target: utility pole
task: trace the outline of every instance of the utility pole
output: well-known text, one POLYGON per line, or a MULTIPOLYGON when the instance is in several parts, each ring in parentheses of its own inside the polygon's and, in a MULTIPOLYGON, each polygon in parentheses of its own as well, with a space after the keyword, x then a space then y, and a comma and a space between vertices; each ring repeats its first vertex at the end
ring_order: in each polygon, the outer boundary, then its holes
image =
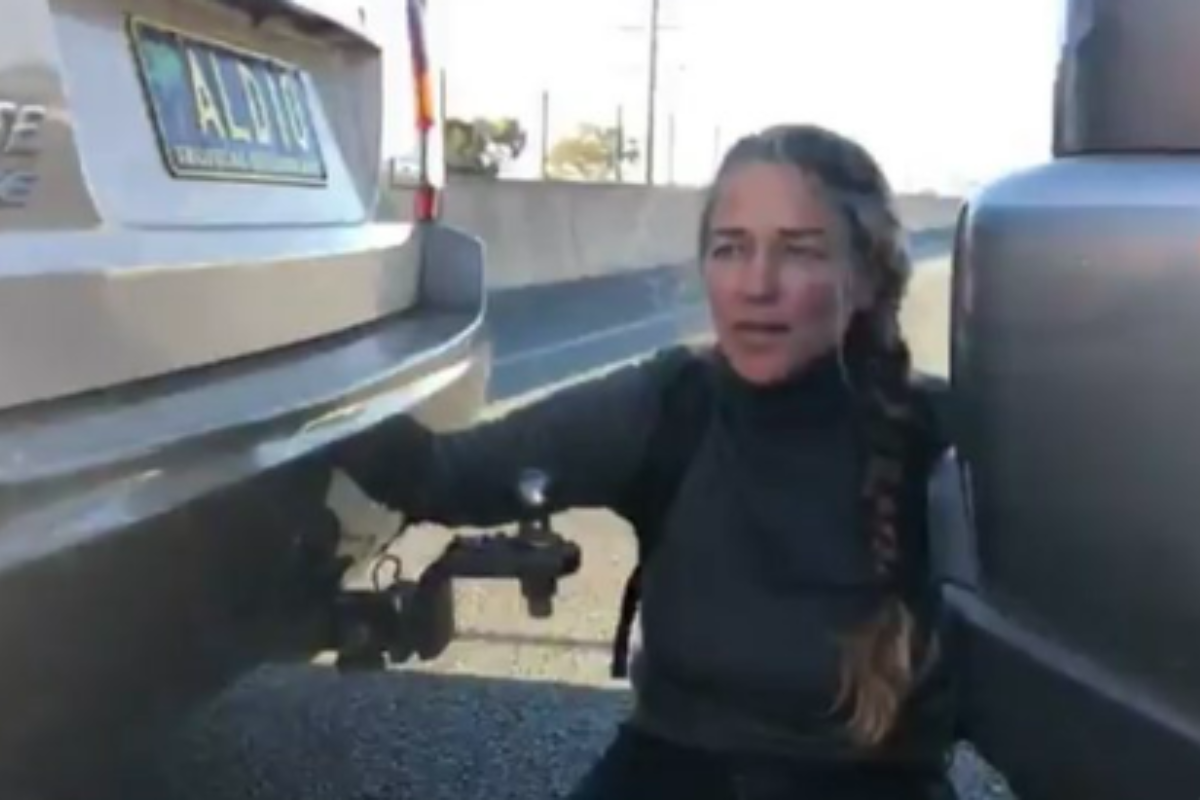
POLYGON ((669 185, 674 185, 675 181, 676 151, 676 119, 673 112, 668 115, 667 154, 667 180, 669 185))
POLYGON ((541 116, 540 125, 541 153, 540 176, 544 181, 548 176, 550 141, 549 143, 550 129, 550 95, 549 90, 543 90, 541 97, 541 116))
POLYGON ((646 185, 653 185, 655 174, 655 142, 657 106, 659 56, 660 0, 650 0, 651 4, 649 30, 649 49, 646 134, 646 185))
POLYGON ((645 161, 645 179, 647 184, 653 184, 655 176, 655 148, 659 86, 660 60, 660 35, 665 32, 672 32, 678 29, 676 25, 670 23, 663 25, 661 18, 662 0, 649 0, 650 4, 649 24, 648 29, 644 25, 619 26, 619 31, 648 35, 648 51, 646 111, 647 117, 643 149, 645 161))
POLYGON ((624 119, 624 110, 622 105, 618 105, 616 111, 616 135, 614 171, 616 182, 623 182, 624 178, 624 163, 626 155, 625 146, 625 141, 626 137, 624 119))

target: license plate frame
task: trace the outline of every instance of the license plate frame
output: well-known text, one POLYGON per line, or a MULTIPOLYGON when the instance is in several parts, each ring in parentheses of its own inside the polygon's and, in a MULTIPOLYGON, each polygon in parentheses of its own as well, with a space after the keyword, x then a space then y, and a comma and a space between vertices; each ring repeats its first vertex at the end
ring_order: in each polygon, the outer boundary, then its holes
POLYGON ((308 74, 296 65, 206 36, 132 15, 128 19, 128 35, 146 107, 166 170, 175 178, 224 182, 320 187, 328 185, 329 174, 315 111, 316 103, 308 74))

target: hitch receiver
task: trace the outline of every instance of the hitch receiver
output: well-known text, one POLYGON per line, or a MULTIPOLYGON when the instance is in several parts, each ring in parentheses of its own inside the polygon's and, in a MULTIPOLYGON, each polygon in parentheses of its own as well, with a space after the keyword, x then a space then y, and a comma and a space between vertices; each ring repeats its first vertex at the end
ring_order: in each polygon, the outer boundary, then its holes
POLYGON ((522 473, 517 487, 524 513, 516 534, 456 535, 414 583, 397 575, 390 585, 370 589, 341 591, 335 603, 332 636, 338 655, 337 664, 340 670, 384 669, 390 663, 402 663, 415 656, 427 661, 441 656, 456 633, 453 591, 454 579, 517 579, 529 614, 535 618, 552 617, 559 581, 577 572, 581 565, 581 548, 550 529, 548 499, 549 479, 543 471, 531 470, 522 473))

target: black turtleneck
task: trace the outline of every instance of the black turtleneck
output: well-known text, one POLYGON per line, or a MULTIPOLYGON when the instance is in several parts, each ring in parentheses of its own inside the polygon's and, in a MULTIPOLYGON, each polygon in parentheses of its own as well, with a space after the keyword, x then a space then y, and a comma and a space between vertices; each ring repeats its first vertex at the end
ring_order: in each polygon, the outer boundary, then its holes
MULTIPOLYGON (((879 594, 869 551, 858 517, 865 454, 856 425, 854 399, 840 360, 831 354, 784 384, 763 388, 745 383, 718 357, 713 366, 714 413, 667 516, 664 539, 643 574, 642 647, 632 671, 638 700, 633 723, 664 738, 708 749, 835 759, 854 756, 833 709, 838 683, 838 639, 877 608, 879 594)), ((456 525, 488 525, 512 520, 518 513, 512 484, 521 468, 538 465, 553 472, 555 507, 613 507, 645 454, 663 394, 662 359, 654 360, 566 390, 493 424, 431 440, 415 471, 407 470, 391 499, 412 517, 456 525)), ((898 756, 937 755, 943 741, 928 741, 915 718, 893 749, 898 756)), ((920 505, 924 475, 913 475, 912 502, 920 505)), ((915 542, 922 534, 902 523, 901 538, 915 542)))
POLYGON ((869 545, 860 531, 859 501, 864 455, 857 432, 851 391, 838 359, 830 355, 785 384, 764 388, 748 385, 718 360, 714 420, 681 486, 667 524, 665 541, 645 575, 642 617, 644 649, 636 672, 639 691, 638 723, 662 735, 704 747, 788 753, 840 749, 833 711, 838 685, 838 639, 874 609, 877 596, 869 545))

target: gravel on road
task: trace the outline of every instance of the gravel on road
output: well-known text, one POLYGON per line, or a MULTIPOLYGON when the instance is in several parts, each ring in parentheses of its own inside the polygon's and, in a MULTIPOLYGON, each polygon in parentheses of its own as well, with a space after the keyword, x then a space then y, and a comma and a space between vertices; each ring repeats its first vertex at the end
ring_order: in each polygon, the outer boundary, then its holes
MULTIPOLYGON (((629 706, 628 688, 607 678, 609 648, 621 584, 633 560, 632 536, 618 519, 602 512, 576 512, 559 518, 557 528, 584 547, 584 570, 563 583, 555 616, 547 620, 528 619, 516 586, 508 582, 464 584, 455 590, 461 635, 440 659, 378 673, 343 676, 323 663, 268 667, 248 677, 190 721, 156 767, 154 800, 525 800, 560 796, 579 778, 608 741, 629 706)), ((1008 797, 999 778, 965 750, 955 765, 955 779, 964 800, 1000 800, 1008 797)), ((414 569, 445 541, 445 531, 418 528, 402 542, 401 553, 414 569)))

